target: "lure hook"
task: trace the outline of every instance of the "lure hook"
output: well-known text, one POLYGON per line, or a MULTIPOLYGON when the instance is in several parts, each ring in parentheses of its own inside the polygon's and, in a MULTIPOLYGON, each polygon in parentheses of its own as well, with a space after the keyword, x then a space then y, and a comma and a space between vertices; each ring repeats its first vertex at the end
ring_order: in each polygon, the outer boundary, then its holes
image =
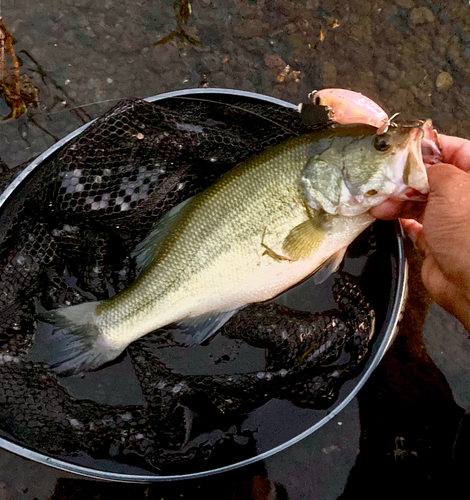
POLYGON ((400 113, 398 112, 394 114, 386 121, 384 123, 381 127, 378 128, 377 133, 378 136, 382 135, 386 133, 390 127, 396 127, 397 125, 393 121, 393 119, 397 117, 400 113))

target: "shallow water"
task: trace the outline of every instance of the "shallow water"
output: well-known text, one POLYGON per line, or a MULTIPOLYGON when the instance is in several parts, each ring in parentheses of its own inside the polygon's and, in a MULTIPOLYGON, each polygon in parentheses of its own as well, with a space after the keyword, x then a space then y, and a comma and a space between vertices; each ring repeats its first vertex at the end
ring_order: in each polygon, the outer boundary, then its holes
MULTIPOLYGON (((200 46, 180 44, 177 39, 165 45, 152 45, 177 27, 172 1, 102 2, 78 1, 30 3, 25 0, 2 1, 2 17, 16 41, 15 49, 25 71, 40 91, 41 105, 17 120, 3 123, 0 136, 1 159, 10 168, 32 159, 64 135, 109 108, 118 98, 134 96, 143 97, 171 90, 202 86, 218 86, 259 92, 295 103, 305 100, 310 89, 333 85, 355 89, 377 100, 390 112, 400 111, 406 118, 431 118, 441 132, 469 137, 469 51, 470 15, 468 2, 366 1, 194 1, 188 25, 180 24, 190 36, 200 41, 200 46), (285 65, 301 74, 280 82, 285 65), (66 108, 106 100, 111 102, 70 110, 66 108)), ((375 498, 385 483, 388 494, 421 495, 449 489, 464 478, 467 463, 469 382, 467 334, 452 317, 430 303, 419 281, 419 261, 414 256, 408 308, 397 339, 378 369, 354 402, 325 428, 288 450, 257 465, 216 478, 178 485, 118 487, 89 483, 1 452, 0 494, 8 498, 105 498, 124 489, 136 497, 175 498, 216 491, 220 498, 343 498, 354 495, 375 498), (41 485, 34 479, 41 473, 41 485)))

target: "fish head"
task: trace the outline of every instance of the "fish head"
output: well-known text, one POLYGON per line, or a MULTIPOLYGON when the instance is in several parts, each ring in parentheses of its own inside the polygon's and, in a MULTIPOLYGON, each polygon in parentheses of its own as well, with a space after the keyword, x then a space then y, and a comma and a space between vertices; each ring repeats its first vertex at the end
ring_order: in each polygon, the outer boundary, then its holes
POLYGON ((384 134, 378 134, 377 129, 363 125, 344 127, 338 140, 333 139, 330 148, 310 160, 302 175, 302 183, 307 203, 313 208, 320 208, 331 214, 351 216, 367 212, 371 208, 390 198, 409 200, 423 200, 429 192, 429 186, 421 149, 423 138, 432 124, 431 120, 410 125, 392 125, 384 134), (325 181, 325 172, 328 172, 328 182, 325 181))

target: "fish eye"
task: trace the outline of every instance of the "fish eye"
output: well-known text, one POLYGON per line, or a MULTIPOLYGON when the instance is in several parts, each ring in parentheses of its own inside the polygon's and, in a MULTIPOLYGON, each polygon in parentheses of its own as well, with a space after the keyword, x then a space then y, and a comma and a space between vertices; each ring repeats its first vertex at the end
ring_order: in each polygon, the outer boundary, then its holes
POLYGON ((379 192, 377 190, 373 189, 370 190, 365 193, 365 194, 366 197, 370 197, 375 195, 379 192))
POLYGON ((391 146, 391 144, 389 140, 386 136, 376 136, 374 142, 374 148, 379 151, 383 152, 388 150, 391 146))

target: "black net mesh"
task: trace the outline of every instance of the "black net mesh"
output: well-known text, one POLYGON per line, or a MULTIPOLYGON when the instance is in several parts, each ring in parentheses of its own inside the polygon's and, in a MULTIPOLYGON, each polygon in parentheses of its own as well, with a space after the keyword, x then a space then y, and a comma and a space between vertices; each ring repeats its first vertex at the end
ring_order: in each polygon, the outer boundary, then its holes
MULTIPOLYGON (((226 96, 216 99, 193 97, 167 99, 153 104, 134 99, 119 104, 38 167, 9 198, 0 215, 0 430, 12 440, 44 453, 93 466, 93 460, 104 460, 111 471, 117 462, 163 474, 192 472, 235 462, 264 451, 256 440, 256 426, 247 417, 270 401, 288 401, 299 408, 328 408, 334 401, 343 383, 360 371, 373 331, 375 304, 369 305, 364 276, 338 275, 333 289, 321 293, 331 295, 328 305, 315 314, 272 303, 249 306, 233 317, 209 346, 199 346, 192 351, 207 361, 204 370, 195 366, 190 374, 177 368, 181 349, 187 361, 189 350, 173 344, 171 337, 150 335, 131 345, 115 366, 98 371, 75 382, 57 379, 44 362, 31 360, 30 354, 37 306, 47 309, 110 297, 133 282, 135 275, 134 263, 127 257, 159 217, 183 200, 203 190, 234 165, 273 144, 302 133, 304 126, 297 112, 268 102, 226 96), (120 366, 126 366, 134 389, 140 401, 129 403, 123 394, 110 403, 89 395, 88 388, 120 366), (249 359, 233 369, 232 361, 249 359)), ((355 251, 366 260, 370 276, 376 276, 376 230, 371 228, 355 251)), ((386 264, 384 304, 388 304, 390 264, 386 264)), ((0 183, 4 188, 18 172, 4 172, 0 183)))

